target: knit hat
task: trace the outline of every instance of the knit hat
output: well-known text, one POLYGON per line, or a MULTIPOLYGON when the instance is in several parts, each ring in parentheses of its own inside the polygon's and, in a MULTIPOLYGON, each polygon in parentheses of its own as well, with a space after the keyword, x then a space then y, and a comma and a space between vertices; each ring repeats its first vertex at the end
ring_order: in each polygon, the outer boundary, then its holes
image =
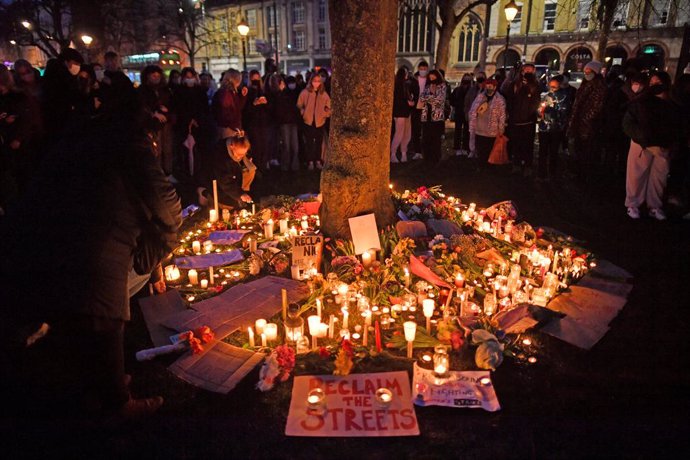
POLYGON ((589 62, 585 65, 585 69, 589 68, 591 70, 596 74, 600 74, 602 67, 602 63, 598 61, 594 60, 589 62))

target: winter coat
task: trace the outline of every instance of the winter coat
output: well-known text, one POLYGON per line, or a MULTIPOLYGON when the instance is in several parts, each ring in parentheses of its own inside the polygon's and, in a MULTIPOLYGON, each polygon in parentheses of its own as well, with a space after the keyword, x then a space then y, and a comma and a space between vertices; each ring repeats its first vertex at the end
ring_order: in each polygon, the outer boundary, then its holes
POLYGON ((266 92, 256 87, 250 87, 247 96, 247 101, 244 107, 243 114, 243 126, 249 131, 269 126, 273 124, 273 117, 272 100, 267 96, 266 92), (255 104, 255 102, 259 97, 264 97, 267 99, 267 103, 263 104, 255 104))
POLYGON ((584 80, 577 91, 571 114, 568 136, 587 139, 595 136, 599 130, 607 88, 602 76, 598 75, 591 81, 584 80))
POLYGON ((539 112, 539 120, 538 127, 540 132, 563 133, 567 129, 568 123, 568 115, 571 102, 565 92, 559 90, 554 93, 548 92, 542 98, 542 103, 539 112))
POLYGON ((157 132, 162 131, 165 126, 173 126, 175 119, 172 90, 162 84, 155 87, 145 84, 137 88, 143 126, 150 132, 157 132), (152 116, 156 112, 162 113, 167 119, 166 123, 161 123, 158 119, 152 116), (163 108, 168 109, 165 113, 163 108))
POLYGON ((186 134, 189 129, 189 125, 192 120, 196 121, 200 127, 204 126, 208 123, 209 115, 209 110, 205 91, 202 87, 198 86, 189 87, 184 85, 177 87, 173 94, 174 104, 176 112, 176 123, 175 130, 180 133, 186 134))
POLYGON ((433 121, 433 122, 445 120, 445 115, 447 87, 445 83, 441 82, 435 85, 431 85, 427 81, 427 85, 423 93, 420 95, 419 100, 423 105, 421 117, 421 122, 433 121), (435 88, 432 93, 432 86, 435 88))
POLYGON ((504 82, 501 93, 505 98, 507 107, 508 123, 511 125, 523 125, 536 122, 538 109, 541 101, 539 85, 536 79, 529 82, 523 82, 521 78, 511 82, 504 82))
POLYGON ((394 87, 393 104, 393 118, 406 118, 410 116, 412 112, 413 106, 410 106, 409 102, 414 100, 414 95, 411 88, 412 84, 408 79, 402 84, 396 83, 394 87))
POLYGON ((495 137, 504 133, 506 121, 506 105, 505 100, 501 94, 495 93, 489 102, 485 112, 480 109, 487 100, 487 96, 483 91, 476 96, 469 113, 469 130, 472 136, 477 135, 488 137, 495 137), (478 116, 488 117, 487 124, 487 129, 478 128, 478 116))
POLYGON ((242 129, 242 113, 246 100, 246 96, 242 96, 242 94, 230 88, 221 88, 214 94, 212 104, 212 113, 217 126, 220 128, 230 128, 236 130, 242 129))
MULTIPOLYGON (((31 118, 29 99, 21 92, 10 91, 5 94, 0 94, 0 151, 8 149, 9 144, 13 141, 18 141, 22 144, 30 140, 32 123, 31 118)), ((0 162, 5 161, 1 157, 0 162)))
POLYGON ((471 85, 459 85, 452 91, 450 99, 451 106, 454 108, 455 118, 456 121, 466 120, 465 109, 465 100, 467 95, 471 88, 471 85))
POLYGON ((300 93, 297 89, 291 91, 289 88, 285 88, 284 90, 278 93, 273 97, 274 103, 274 116, 276 123, 280 125, 293 124, 297 124, 300 122, 301 118, 297 105, 297 101, 300 93))
POLYGON ((469 113, 472 106, 477 96, 482 90, 479 84, 473 83, 468 90, 465 96, 464 101, 464 109, 463 107, 465 119, 469 120, 469 113))
POLYGON ((331 102, 329 95, 325 92, 321 93, 317 91, 311 91, 306 87, 300 94, 296 105, 300 111, 304 123, 310 126, 314 124, 318 128, 324 126, 330 114, 331 102))
POLYGON ((238 162, 231 158, 224 139, 217 144, 213 154, 211 177, 209 177, 207 181, 210 191, 213 178, 217 181, 219 202, 228 206, 238 207, 242 203, 240 197, 246 192, 242 190, 242 174, 246 167, 243 161, 238 162))
POLYGON ((0 231, 0 285, 4 298, 0 308, 0 314, 4 319, 9 314, 18 325, 42 320, 49 323, 76 316, 86 316, 122 320, 130 319, 129 305, 128 276, 134 265, 134 255, 144 244, 162 253, 168 252, 177 245, 177 231, 181 222, 180 199, 153 157, 150 135, 144 135, 132 125, 97 119, 79 127, 80 133, 72 135, 57 144, 44 160, 31 185, 16 207, 7 215, 5 224, 0 231))
POLYGON ((645 148, 652 146, 656 146, 669 149, 680 140, 681 132, 680 110, 677 105, 669 100, 665 100, 653 95, 646 95, 631 102, 623 120, 623 130, 634 142, 645 148))

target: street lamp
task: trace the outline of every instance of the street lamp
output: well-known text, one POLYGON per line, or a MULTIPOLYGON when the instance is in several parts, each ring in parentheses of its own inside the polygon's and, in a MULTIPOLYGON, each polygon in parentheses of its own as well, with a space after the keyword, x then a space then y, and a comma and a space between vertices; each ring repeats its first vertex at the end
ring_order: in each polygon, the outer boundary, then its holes
POLYGON ((247 22, 245 18, 242 18, 240 22, 238 23, 237 27, 238 31, 242 38, 243 65, 243 69, 246 73, 247 70, 246 55, 246 38, 249 32, 249 27, 247 22))
POLYGON ((511 23, 515 18, 518 12, 518 6, 514 0, 510 0, 504 7, 504 11, 507 22, 507 27, 506 42, 504 54, 504 68, 508 69, 507 68, 507 60, 509 47, 511 23))
POLYGON ((84 44, 87 48, 91 45, 93 41, 93 37, 85 34, 81 36, 81 39, 84 44))

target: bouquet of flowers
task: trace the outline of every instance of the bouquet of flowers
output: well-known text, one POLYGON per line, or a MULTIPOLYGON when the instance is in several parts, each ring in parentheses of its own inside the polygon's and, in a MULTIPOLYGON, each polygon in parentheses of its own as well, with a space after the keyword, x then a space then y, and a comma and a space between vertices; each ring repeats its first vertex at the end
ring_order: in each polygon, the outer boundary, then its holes
POLYGON ((271 390, 277 382, 283 382, 288 379, 295 366, 295 350, 285 344, 276 347, 266 359, 260 371, 260 378, 257 384, 257 388, 263 392, 271 390))

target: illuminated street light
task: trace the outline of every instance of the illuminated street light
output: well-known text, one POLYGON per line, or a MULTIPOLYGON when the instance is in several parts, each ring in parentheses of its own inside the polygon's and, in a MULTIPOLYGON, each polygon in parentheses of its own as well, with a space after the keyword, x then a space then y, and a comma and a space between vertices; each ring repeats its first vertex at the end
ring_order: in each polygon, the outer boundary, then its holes
POLYGON ((504 65, 503 67, 507 69, 508 63, 508 56, 510 36, 510 30, 512 21, 514 20, 518 12, 518 5, 512 0, 506 4, 504 8, 504 11, 507 22, 507 27, 506 42, 504 54, 504 65))
POLYGON ((85 34, 86 35, 82 35, 81 38, 82 42, 88 47, 92 44, 93 40, 93 37, 85 34))
POLYGON ((12 45, 16 45, 18 43, 13 39, 8 42, 12 45))
POLYGON ((243 68, 246 73, 247 68, 246 59, 246 38, 249 32, 249 27, 247 21, 243 17, 239 23, 238 22, 237 28, 242 38, 243 63, 243 68))
POLYGON ((249 31, 249 27, 247 21, 243 18, 239 23, 237 26, 238 32, 239 32, 241 36, 245 37, 248 35, 249 31))

